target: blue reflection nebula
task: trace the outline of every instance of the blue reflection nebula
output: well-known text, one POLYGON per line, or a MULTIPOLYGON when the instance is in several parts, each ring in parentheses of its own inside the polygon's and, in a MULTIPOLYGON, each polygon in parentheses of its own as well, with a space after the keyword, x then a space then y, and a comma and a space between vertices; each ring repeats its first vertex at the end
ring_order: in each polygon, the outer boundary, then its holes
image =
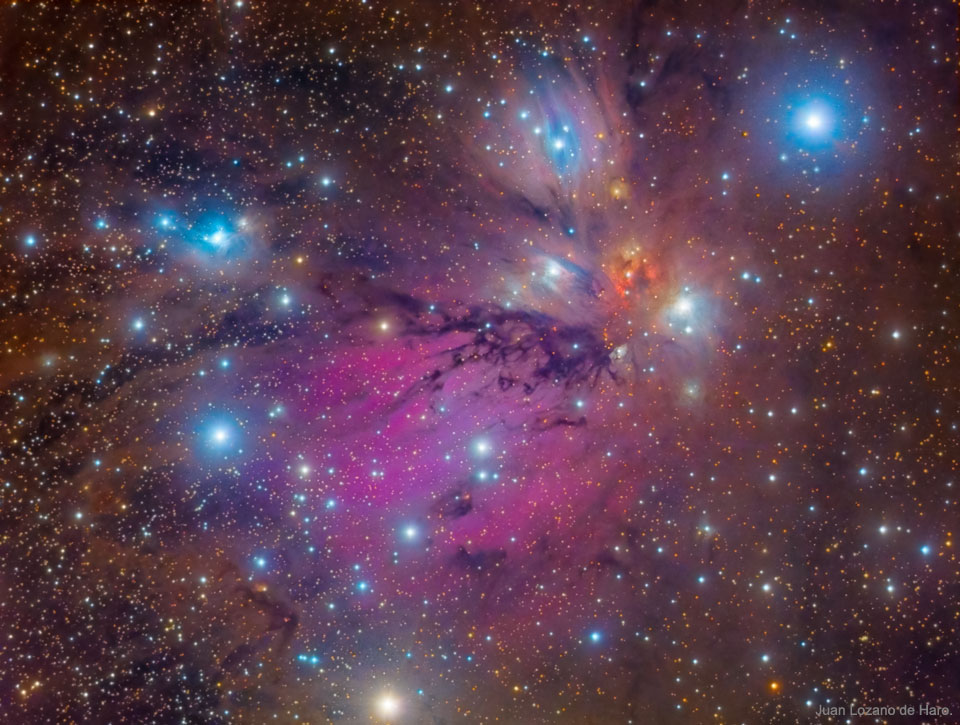
POLYGON ((579 160, 580 152, 580 139, 574 130, 573 121, 565 122, 553 117, 548 119, 543 139, 545 152, 556 172, 561 174, 575 170, 579 160))

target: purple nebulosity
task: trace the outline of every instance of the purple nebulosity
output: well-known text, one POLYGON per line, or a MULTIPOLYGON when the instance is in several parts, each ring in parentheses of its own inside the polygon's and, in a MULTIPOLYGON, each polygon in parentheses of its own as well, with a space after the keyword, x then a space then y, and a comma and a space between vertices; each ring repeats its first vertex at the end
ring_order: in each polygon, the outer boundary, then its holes
POLYGON ((932 3, 818 8, 731 3, 698 7, 677 3, 304 3, 242 1, 73 6, 11 3, 0 12, 0 206, 3 345, 0 460, 0 570, 6 638, 0 650, 1 713, 35 722, 800 722, 837 703, 940 705, 956 712, 954 478, 957 469, 956 180, 946 152, 954 143, 956 20, 932 3))

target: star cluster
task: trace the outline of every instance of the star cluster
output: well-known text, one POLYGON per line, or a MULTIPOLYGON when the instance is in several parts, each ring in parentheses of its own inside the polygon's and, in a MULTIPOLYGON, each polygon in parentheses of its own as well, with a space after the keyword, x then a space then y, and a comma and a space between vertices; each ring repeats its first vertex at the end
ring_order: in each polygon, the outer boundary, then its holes
POLYGON ((862 3, 429 2, 232 0, 228 2, 5 2, 0 11, 0 551, 0 712, 9 722, 242 723, 728 723, 809 722, 838 704, 935 704, 958 712, 960 577, 956 549, 959 406, 956 9, 936 2, 862 3))

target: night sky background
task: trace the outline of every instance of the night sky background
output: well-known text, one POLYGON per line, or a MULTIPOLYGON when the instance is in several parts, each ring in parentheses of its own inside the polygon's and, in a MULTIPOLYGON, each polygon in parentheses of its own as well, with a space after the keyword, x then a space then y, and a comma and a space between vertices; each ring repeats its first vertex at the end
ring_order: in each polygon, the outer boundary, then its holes
POLYGON ((342 0, 191 2, 2 2, 0 26, 0 717, 4 723, 842 723, 813 714, 827 705, 936 704, 960 712, 960 566, 957 555, 960 438, 957 9, 948 2, 501 2, 342 0))

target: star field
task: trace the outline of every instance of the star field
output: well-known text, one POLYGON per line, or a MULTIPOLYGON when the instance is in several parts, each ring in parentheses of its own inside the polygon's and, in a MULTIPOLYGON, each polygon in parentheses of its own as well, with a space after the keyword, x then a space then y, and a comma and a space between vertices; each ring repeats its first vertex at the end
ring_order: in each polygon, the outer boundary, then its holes
POLYGON ((721 723, 890 722, 823 712, 832 706, 936 705, 950 711, 918 722, 948 722, 960 712, 960 569, 956 549, 960 439, 957 10, 948 3, 423 2, 367 0, 3 3, 0 19, 0 721, 28 723, 721 723))

